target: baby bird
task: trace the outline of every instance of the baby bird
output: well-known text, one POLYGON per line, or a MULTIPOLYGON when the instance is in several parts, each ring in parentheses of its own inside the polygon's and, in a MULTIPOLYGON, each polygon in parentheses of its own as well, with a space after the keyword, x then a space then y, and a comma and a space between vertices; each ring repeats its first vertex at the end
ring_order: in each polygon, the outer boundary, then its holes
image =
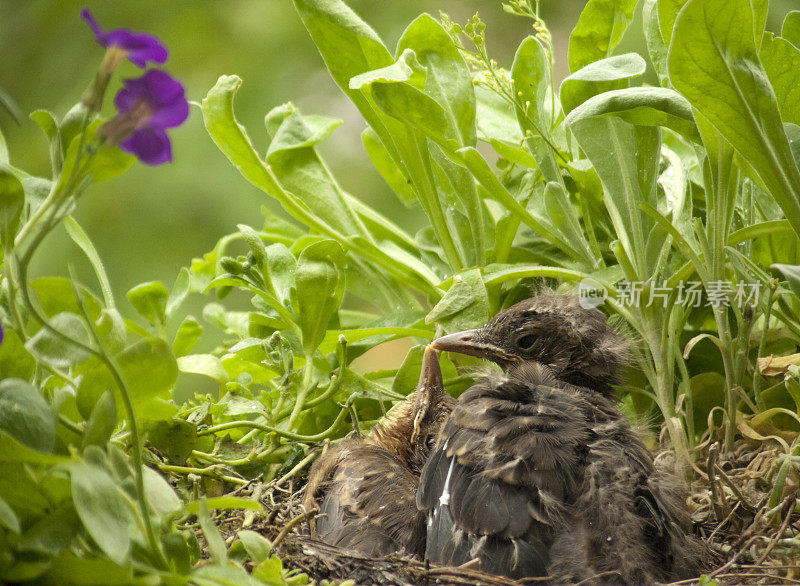
POLYGON ((306 510, 318 505, 320 510, 315 520, 317 537, 325 542, 375 557, 396 553, 414 554, 422 557, 425 549, 425 517, 416 507, 415 500, 420 473, 441 426, 455 404, 455 400, 445 393, 436 351, 426 347, 418 386, 414 393, 398 405, 374 428, 369 437, 346 440, 329 451, 312 466, 304 500, 306 510))
POLYGON ((574 296, 547 294, 520 302, 495 316, 485 327, 438 338, 431 345, 438 350, 458 352, 494 361, 504 369, 505 376, 481 380, 461 395, 423 469, 416 504, 427 516, 426 560, 456 566, 478 557, 482 571, 511 577, 550 576, 560 582, 587 580, 596 575, 600 581, 644 584, 696 576, 703 549, 689 533, 690 522, 673 479, 655 470, 652 456, 616 406, 612 388, 627 360, 626 347, 599 310, 582 308, 574 296))

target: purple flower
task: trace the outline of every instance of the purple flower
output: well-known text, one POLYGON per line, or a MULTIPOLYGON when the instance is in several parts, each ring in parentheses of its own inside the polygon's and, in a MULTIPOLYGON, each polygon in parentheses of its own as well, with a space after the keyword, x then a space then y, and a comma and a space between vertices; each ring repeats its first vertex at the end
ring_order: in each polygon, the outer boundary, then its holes
POLYGON ((0 323, 0 344, 1 346, 3 341, 4 335, 2 325, 2 323, 0 323))
POLYGON ((134 79, 124 79, 124 86, 115 97, 115 105, 119 111, 117 116, 102 127, 100 133, 108 144, 119 144, 120 148, 135 155, 144 163, 150 165, 158 165, 172 160, 171 145, 165 129, 178 126, 185 121, 189 113, 189 106, 184 94, 184 87, 163 70, 148 70, 142 77, 134 79))
POLYGON ((94 32, 98 44, 104 47, 118 47, 125 51, 127 58, 138 67, 145 68, 148 62, 163 64, 167 58, 167 49, 156 37, 143 33, 138 33, 122 28, 104 32, 98 23, 87 9, 81 11, 81 17, 85 20, 94 32))

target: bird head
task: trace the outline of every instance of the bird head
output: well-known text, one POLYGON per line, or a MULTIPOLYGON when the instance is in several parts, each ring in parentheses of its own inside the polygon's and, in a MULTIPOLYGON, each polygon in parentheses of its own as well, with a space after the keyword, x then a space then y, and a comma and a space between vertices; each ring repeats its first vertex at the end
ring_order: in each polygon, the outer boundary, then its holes
POLYGON ((549 366, 558 378, 570 383, 591 388, 606 393, 611 392, 610 385, 618 383, 620 374, 628 359, 626 344, 608 323, 604 314, 596 309, 582 308, 575 295, 545 294, 522 301, 499 313, 481 328, 451 334, 437 339, 431 345, 435 350, 455 352, 474 356, 495 362, 506 371, 526 362, 532 361, 549 366))

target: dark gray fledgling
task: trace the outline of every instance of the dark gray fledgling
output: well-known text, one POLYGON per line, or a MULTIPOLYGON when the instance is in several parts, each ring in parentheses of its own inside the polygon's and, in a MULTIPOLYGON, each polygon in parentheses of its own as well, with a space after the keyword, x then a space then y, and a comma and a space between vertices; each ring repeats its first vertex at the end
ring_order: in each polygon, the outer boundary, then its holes
POLYGON ((316 505, 321 509, 315 520, 316 535, 325 542, 375 557, 396 553, 423 555, 425 547, 425 516, 416 508, 415 499, 421 470, 434 443, 436 435, 455 404, 455 400, 445 393, 436 351, 426 347, 419 383, 414 393, 394 408, 379 425, 375 426, 368 437, 344 441, 328 452, 311 467, 304 502, 307 510, 316 505))
POLYGON ((558 582, 579 581, 601 574, 599 581, 643 584, 697 576, 703 548, 689 533, 691 524, 675 480, 655 470, 651 455, 616 406, 612 388, 628 358, 624 344, 599 310, 581 308, 576 297, 550 294, 528 299, 498 314, 483 328, 441 337, 431 345, 438 350, 465 353, 497 362, 506 375, 480 381, 460 396, 422 472, 416 505, 428 515, 426 560, 456 566, 478 557, 483 571, 514 577, 551 575, 558 582))

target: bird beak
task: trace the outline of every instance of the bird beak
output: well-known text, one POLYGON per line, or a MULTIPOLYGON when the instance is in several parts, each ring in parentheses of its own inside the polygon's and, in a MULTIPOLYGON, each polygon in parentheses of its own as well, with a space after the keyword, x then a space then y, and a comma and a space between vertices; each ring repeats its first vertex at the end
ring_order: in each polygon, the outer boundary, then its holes
POLYGON ((517 358, 510 355, 502 349, 491 343, 481 339, 480 333, 482 329, 474 329, 455 333, 441 337, 433 341, 430 345, 434 350, 453 352, 473 356, 501 364, 505 362, 513 362, 517 358))
POLYGON ((425 391, 429 394, 436 389, 444 389, 443 378, 436 351, 429 345, 424 351, 419 382, 417 388, 420 391, 425 391))

